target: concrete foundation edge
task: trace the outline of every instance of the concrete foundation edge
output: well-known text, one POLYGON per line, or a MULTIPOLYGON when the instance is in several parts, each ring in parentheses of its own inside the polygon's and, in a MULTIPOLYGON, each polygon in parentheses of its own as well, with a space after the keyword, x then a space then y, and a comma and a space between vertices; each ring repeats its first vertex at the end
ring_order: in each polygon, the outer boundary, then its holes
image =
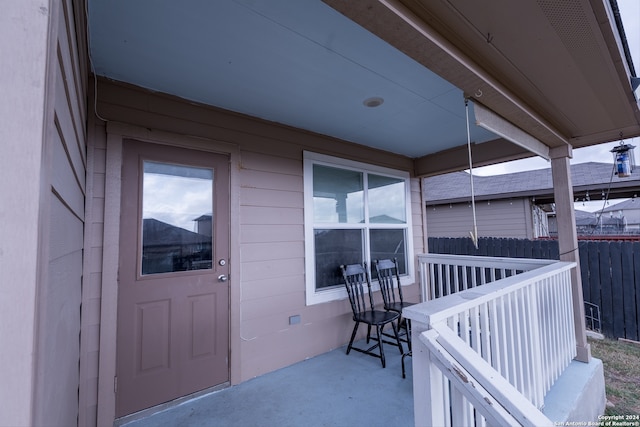
POLYGON ((585 425, 589 422, 597 421, 599 417, 604 414, 606 401, 606 397, 603 364, 601 360, 594 358, 588 363, 572 361, 545 397, 545 406, 543 410, 544 414, 557 425, 585 425))

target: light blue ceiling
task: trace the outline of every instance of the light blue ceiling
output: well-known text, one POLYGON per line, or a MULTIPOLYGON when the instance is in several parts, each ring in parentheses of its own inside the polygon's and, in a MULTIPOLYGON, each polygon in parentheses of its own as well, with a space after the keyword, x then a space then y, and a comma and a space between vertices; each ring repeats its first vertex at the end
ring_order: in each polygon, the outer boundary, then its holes
MULTIPOLYGON (((458 89, 318 0, 184 0, 89 0, 90 51, 93 67, 97 75, 203 103, 412 157, 418 157, 467 143, 463 93, 458 89), (362 102, 369 97, 382 97, 385 103, 375 108, 366 107, 362 102)), ((474 125, 472 115, 472 140, 477 143, 495 139, 495 135, 474 125)))

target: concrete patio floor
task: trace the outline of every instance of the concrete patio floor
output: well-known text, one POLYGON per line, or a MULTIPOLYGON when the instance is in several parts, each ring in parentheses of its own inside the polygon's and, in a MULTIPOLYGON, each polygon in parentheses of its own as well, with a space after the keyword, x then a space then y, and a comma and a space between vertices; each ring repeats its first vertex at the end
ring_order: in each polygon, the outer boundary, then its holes
POLYGON ((348 427, 359 425, 370 427, 408 427, 414 425, 411 357, 406 359, 407 378, 403 379, 401 373, 401 357, 396 346, 385 345, 386 368, 382 368, 380 360, 367 355, 352 351, 349 355, 345 354, 346 346, 228 388, 199 397, 141 419, 128 421, 120 425, 128 427, 212 427, 216 426, 233 427, 313 427, 317 426, 348 427))

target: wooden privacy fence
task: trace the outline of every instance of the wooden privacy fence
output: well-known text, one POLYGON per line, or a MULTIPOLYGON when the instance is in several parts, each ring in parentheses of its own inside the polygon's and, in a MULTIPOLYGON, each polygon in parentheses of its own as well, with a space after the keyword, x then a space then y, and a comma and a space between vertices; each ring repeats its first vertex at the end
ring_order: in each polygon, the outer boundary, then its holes
MULTIPOLYGON (((596 305, 600 308, 601 332, 609 338, 623 338, 640 341, 640 241, 601 241, 579 240, 580 265, 583 291, 585 301, 596 305)), ((524 258, 548 259, 559 260, 558 242, 554 240, 535 240, 500 238, 480 238, 477 250, 469 238, 433 238, 429 239, 429 253, 524 258)))

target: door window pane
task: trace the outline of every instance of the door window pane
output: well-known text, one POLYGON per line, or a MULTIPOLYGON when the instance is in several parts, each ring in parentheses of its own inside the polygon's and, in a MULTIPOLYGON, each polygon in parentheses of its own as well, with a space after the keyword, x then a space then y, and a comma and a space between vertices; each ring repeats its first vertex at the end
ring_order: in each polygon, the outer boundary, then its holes
POLYGON ((362 231, 358 229, 344 230, 317 229, 313 231, 315 236, 316 289, 325 289, 329 287, 342 285, 343 281, 339 267, 342 264, 357 264, 363 262, 363 240, 362 231))
POLYGON ((364 193, 363 176, 361 172, 318 165, 313 165, 313 202, 314 222, 319 223, 364 223, 364 193))
POLYGON ((368 174, 368 195, 369 221, 372 223, 382 223, 391 224, 406 223, 405 181, 401 179, 371 174, 368 174))
POLYGON ((142 197, 142 274, 151 274, 212 268, 213 213, 213 169, 208 169, 145 161, 144 166, 142 197))
MULTIPOLYGON (((407 270, 405 229, 372 229, 370 232, 370 244, 371 260, 382 259, 392 259, 397 258, 398 262, 398 271, 400 275, 406 274, 407 270)), ((376 276, 375 268, 372 268, 372 273, 375 278, 376 276)))

